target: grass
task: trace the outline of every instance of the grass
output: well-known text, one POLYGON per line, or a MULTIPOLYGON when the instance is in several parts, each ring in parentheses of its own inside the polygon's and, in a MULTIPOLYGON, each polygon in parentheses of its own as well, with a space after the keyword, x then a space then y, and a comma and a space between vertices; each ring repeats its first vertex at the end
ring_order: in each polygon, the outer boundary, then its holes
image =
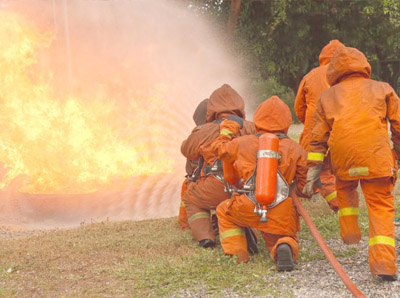
MULTIPOLYGON (((180 231, 175 218, 135 222, 128 221, 116 223, 106 222, 82 226, 74 229, 50 231, 25 238, 6 239, 0 240, 0 296, 29 297, 162 297, 220 297, 229 296, 250 297, 260 296, 283 297, 293 297, 289 286, 294 282, 289 278, 282 279, 276 272, 275 267, 263 245, 259 242, 260 254, 253 256, 248 264, 237 265, 234 258, 224 256, 221 249, 207 250, 202 249, 192 240, 191 231, 180 231)), ((316 202, 308 201, 303 203, 326 240, 339 238, 337 218, 320 199, 316 202)), ((301 240, 300 263, 323 259, 323 256, 303 222, 299 236, 301 240)), ((367 235, 368 228, 365 204, 361 204, 360 222, 363 234, 367 235)), ((355 249, 343 245, 340 250, 333 252, 338 256, 351 256, 356 253, 355 249)))

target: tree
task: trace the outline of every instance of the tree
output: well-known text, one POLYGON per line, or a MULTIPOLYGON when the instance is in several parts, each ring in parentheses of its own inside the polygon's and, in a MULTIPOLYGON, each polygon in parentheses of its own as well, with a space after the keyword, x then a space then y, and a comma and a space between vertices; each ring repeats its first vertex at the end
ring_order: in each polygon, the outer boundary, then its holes
MULTIPOLYGON (((399 32, 400 24, 400 4, 398 0, 385 0, 381 1, 371 0, 270 0, 266 1, 256 0, 242 1, 234 36, 233 44, 237 52, 248 62, 251 76, 260 94, 265 95, 268 88, 274 87, 272 91, 280 92, 287 98, 282 97, 289 104, 297 89, 301 79, 305 74, 318 65, 318 57, 322 48, 332 39, 338 39, 346 45, 355 47, 365 53, 372 66, 373 78, 389 82, 394 88, 398 88, 400 72, 400 36, 399 32)), ((214 15, 222 24, 226 24, 228 20, 230 7, 235 3, 226 0, 204 1, 192 0, 207 13, 214 15)))

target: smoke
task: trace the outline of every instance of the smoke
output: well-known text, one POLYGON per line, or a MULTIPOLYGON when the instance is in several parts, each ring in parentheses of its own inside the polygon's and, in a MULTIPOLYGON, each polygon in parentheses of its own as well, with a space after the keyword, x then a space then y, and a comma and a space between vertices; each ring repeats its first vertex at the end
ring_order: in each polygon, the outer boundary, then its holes
MULTIPOLYGON (((115 134, 112 138, 127 141, 132 145, 144 149, 139 154, 146 162, 144 167, 154 169, 165 160, 170 168, 162 173, 132 175, 127 183, 109 185, 79 194, 79 187, 72 191, 70 186, 61 185, 57 194, 23 191, 26 181, 19 176, 0 192, 0 213, 8 215, 0 217, 0 222, 36 226, 56 226, 75 225, 85 221, 141 219, 176 216, 179 206, 180 188, 184 178, 185 160, 180 152, 180 143, 187 137, 194 125, 192 114, 198 103, 223 84, 228 83, 246 98, 245 92, 247 85, 238 61, 231 56, 224 42, 224 32, 218 32, 211 22, 184 7, 185 1, 178 1, 70 0, 27 0, 0 0, 0 12, 16 12, 29 26, 34 26, 48 38, 48 44, 38 50, 36 64, 30 67, 38 78, 45 78, 51 86, 55 101, 66 102, 70 97, 78 98, 84 105, 111 107, 106 119, 107 125, 112 127, 115 134)), ((49 163, 54 166, 55 162, 49 156, 49 163)), ((72 178, 77 173, 70 173, 72 178)), ((90 147, 91 143, 84 144, 90 147)))

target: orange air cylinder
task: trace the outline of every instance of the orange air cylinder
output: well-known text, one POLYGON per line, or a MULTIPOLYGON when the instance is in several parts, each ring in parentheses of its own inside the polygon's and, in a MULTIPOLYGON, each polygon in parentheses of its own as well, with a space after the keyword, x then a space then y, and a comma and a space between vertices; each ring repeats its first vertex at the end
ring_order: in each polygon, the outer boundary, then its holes
POLYGON ((233 186, 236 186, 240 180, 240 177, 233 165, 233 164, 223 161, 223 172, 224 180, 228 183, 233 186))
POLYGON ((278 160, 279 155, 278 152, 279 144, 279 140, 277 136, 273 134, 269 133, 265 133, 260 136, 259 141, 259 149, 257 153, 257 165, 256 178, 255 197, 258 203, 264 206, 268 206, 274 202, 276 195, 278 160))

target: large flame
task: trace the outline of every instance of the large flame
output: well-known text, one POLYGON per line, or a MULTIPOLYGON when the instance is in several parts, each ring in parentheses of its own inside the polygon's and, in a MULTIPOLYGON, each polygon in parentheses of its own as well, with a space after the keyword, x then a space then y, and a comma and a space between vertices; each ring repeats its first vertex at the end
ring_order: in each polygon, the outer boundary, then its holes
POLYGON ((51 30, 45 30, 26 20, 20 15, 7 11, 0 11, 0 162, 4 169, 0 188, 6 188, 15 180, 21 192, 38 193, 81 193, 94 191, 123 182, 134 176, 171 172, 174 162, 167 158, 163 152, 155 150, 158 138, 162 133, 162 127, 154 121, 154 116, 165 107, 163 84, 160 84, 149 94, 135 94, 134 90, 123 93, 131 96, 126 102, 123 115, 133 115, 133 117, 118 117, 120 109, 115 103, 115 97, 119 96, 115 90, 97 88, 91 95, 63 94, 55 91, 53 73, 37 67, 40 51, 53 46, 55 35, 51 30), (143 135, 147 136, 143 142, 143 135))

